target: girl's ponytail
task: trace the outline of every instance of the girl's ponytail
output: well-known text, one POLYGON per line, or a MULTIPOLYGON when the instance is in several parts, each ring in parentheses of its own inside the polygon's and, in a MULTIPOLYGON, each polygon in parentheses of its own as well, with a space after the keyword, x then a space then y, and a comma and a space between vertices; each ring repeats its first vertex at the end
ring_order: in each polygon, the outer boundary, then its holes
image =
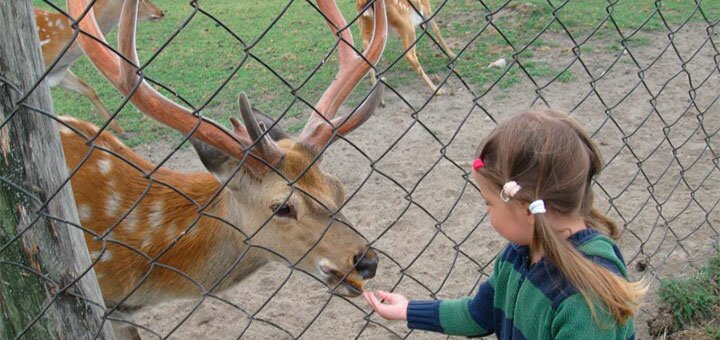
POLYGON ((532 248, 542 250, 546 258, 555 265, 581 294, 588 305, 595 320, 599 325, 603 326, 595 308, 600 307, 622 325, 639 309, 639 301, 647 289, 640 283, 633 283, 629 282, 590 260, 580 253, 570 242, 566 240, 548 224, 544 215, 535 215, 535 227, 532 248))

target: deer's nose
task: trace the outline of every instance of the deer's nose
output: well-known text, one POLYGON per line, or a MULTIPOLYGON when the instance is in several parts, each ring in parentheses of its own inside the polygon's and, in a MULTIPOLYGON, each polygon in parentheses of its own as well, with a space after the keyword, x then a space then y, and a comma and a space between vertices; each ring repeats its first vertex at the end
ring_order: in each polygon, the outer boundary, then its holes
POLYGON ((355 267, 363 279, 369 279, 375 276, 379 260, 375 251, 370 249, 366 252, 364 251, 354 256, 353 261, 354 259, 355 267))

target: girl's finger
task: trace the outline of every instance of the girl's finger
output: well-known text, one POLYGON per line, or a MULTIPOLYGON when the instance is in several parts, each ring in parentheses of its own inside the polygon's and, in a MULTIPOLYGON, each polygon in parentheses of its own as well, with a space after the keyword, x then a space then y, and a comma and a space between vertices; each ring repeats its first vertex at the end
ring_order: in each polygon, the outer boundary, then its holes
POLYGON ((382 299, 387 301, 388 303, 393 304, 395 303, 397 299, 397 295, 392 293, 390 293, 383 291, 378 291, 378 296, 382 299))
POLYGON ((378 306, 380 303, 372 292, 368 291, 367 291, 363 293, 363 296, 368 303, 373 309, 377 311, 378 310, 378 306))
POLYGON ((365 301, 366 301, 369 305, 371 301, 369 300, 368 293, 367 291, 363 291, 362 296, 365 301))
POLYGON ((362 294, 363 297, 370 306, 372 307, 372 301, 369 295, 369 294, 373 294, 367 291, 364 291, 362 294))

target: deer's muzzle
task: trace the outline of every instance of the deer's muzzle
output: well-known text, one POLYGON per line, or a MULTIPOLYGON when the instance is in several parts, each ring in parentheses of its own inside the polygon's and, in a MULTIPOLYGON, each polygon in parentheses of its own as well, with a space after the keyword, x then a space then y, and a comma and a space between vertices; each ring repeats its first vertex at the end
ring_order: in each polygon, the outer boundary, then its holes
POLYGON ((372 278, 376 275, 376 271, 379 261, 379 260, 375 251, 369 248, 368 250, 356 255, 353 259, 353 262, 356 263, 355 268, 363 279, 368 279, 372 278))

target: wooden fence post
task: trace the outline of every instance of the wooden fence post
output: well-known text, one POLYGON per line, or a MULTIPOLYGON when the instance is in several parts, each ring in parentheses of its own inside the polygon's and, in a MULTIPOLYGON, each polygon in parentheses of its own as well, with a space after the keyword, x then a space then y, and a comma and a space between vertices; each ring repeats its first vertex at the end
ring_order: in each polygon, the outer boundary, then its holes
POLYGON ((68 176, 56 122, 52 120, 52 102, 46 81, 33 88, 44 70, 31 0, 0 0, 0 113, 0 339, 26 338, 31 339, 114 339, 110 323, 102 319, 105 309, 100 290, 93 271, 82 231, 76 227, 79 220, 70 184, 61 185, 68 176))

